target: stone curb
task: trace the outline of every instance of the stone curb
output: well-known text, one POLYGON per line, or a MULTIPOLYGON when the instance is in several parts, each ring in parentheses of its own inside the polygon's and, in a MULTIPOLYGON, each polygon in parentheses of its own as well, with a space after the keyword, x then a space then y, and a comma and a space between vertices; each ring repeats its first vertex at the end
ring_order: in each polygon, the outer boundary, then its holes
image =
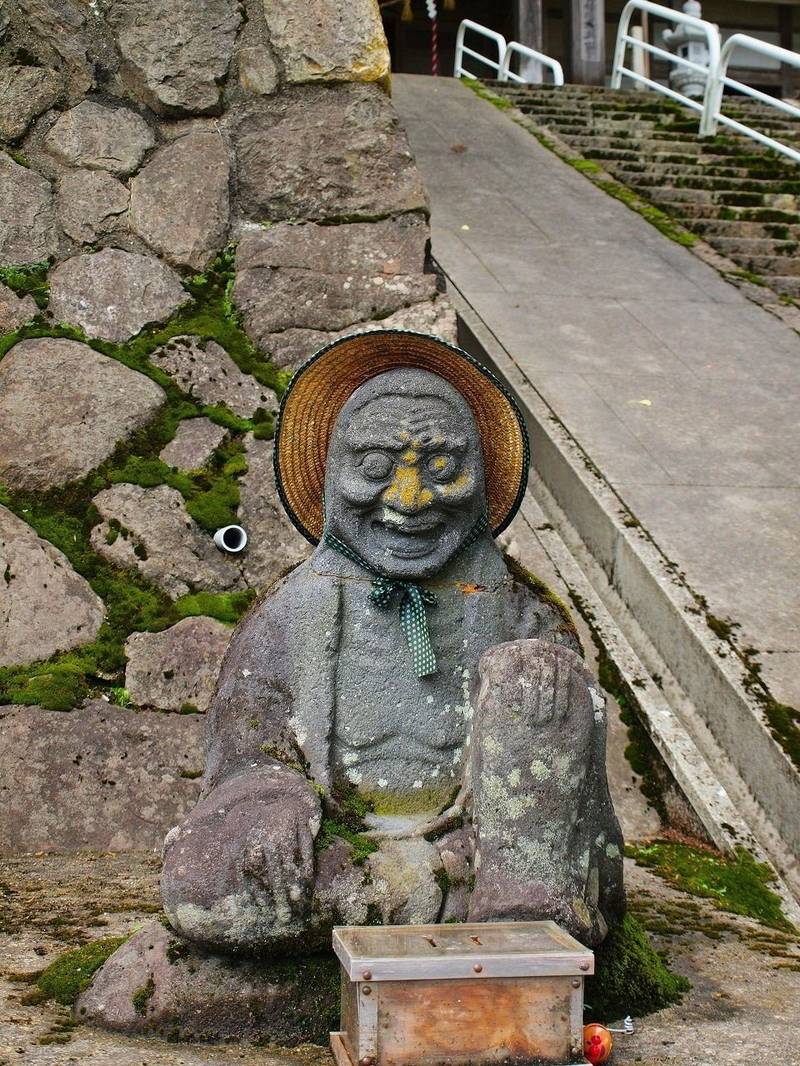
POLYGON ((643 723, 715 843, 727 850, 749 839, 800 892, 800 824, 795 814, 800 807, 800 778, 785 752, 769 733, 760 705, 745 689, 746 669, 730 643, 716 639, 701 616, 696 595, 603 477, 451 281, 447 290, 459 316, 459 343, 498 374, 518 395, 526 415, 536 470, 543 484, 530 487, 564 541, 577 541, 597 571, 590 584, 566 549, 553 553, 568 585, 591 603, 603 642, 613 633, 606 649, 626 681, 646 681, 632 689, 643 713, 643 723), (669 673, 679 678, 683 698, 696 712, 677 716, 674 698, 669 704, 602 601, 600 585, 605 585, 652 646, 669 673), (732 764, 723 788, 717 755, 732 764), (574 588, 580 574, 582 588, 574 588))

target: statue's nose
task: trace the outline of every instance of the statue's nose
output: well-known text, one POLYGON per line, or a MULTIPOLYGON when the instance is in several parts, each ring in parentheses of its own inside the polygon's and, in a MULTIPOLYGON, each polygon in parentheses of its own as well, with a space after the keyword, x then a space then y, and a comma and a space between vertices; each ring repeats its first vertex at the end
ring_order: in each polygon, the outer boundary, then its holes
POLYGON ((421 480, 417 463, 398 465, 392 482, 383 495, 383 503, 402 514, 413 514, 422 510, 432 502, 433 495, 429 489, 425 488, 421 480))

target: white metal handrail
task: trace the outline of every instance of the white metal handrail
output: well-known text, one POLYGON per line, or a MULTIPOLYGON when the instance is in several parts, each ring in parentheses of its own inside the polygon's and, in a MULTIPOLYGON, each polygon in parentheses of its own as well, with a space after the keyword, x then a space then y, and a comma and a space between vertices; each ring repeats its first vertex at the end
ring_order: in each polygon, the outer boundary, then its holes
MULTIPOLYGON (((620 89, 623 76, 646 86, 700 113, 699 137, 714 136, 720 123, 800 163, 799 151, 725 114, 721 110, 725 89, 730 88, 800 120, 800 108, 729 77, 727 72, 733 53, 738 49, 748 50, 800 69, 800 54, 744 34, 733 34, 722 47, 718 26, 705 20, 648 0, 628 0, 620 17, 610 84, 612 89, 620 89), (631 20, 636 12, 651 14, 665 21, 690 27, 703 34, 708 52, 708 62, 705 66, 645 41, 629 32, 631 20), (625 57, 628 46, 690 70, 704 78, 705 86, 702 103, 625 66, 625 57)), ((460 23, 457 35, 454 76, 476 79, 477 75, 463 67, 464 55, 472 57, 494 72, 498 81, 525 84, 526 78, 510 70, 514 55, 532 61, 551 70, 555 86, 564 86, 563 70, 557 61, 546 55, 514 41, 507 43, 503 35, 466 18, 460 23), (497 51, 497 60, 486 56, 463 44, 468 30, 492 42, 497 51)))
POLYGON ((720 42, 718 27, 706 20, 645 0, 630 0, 625 6, 620 17, 610 87, 614 89, 620 89, 623 76, 672 98, 686 106, 701 113, 700 136, 711 134, 709 102, 714 89, 714 72, 719 68, 720 42), (629 33, 631 19, 636 11, 654 15, 666 21, 690 26, 704 34, 709 53, 708 67, 704 67, 689 60, 637 38, 629 33), (627 46, 640 49, 674 64, 685 67, 703 75, 706 80, 704 97, 702 103, 624 66, 627 46))
POLYGON ((507 46, 506 41, 503 35, 469 19, 463 19, 460 24, 457 32, 454 71, 454 77, 459 78, 463 76, 474 79, 478 77, 463 66, 463 57, 467 55, 477 60, 494 71, 496 76, 499 76, 507 46), (496 61, 464 45, 464 37, 468 30, 493 42, 497 49, 497 57, 496 61))
POLYGON ((511 81, 520 84, 527 84, 527 79, 509 69, 515 54, 524 59, 531 60, 550 70, 553 78, 553 86, 564 86, 564 76, 561 64, 555 59, 513 40, 507 44, 498 75, 498 80, 502 82, 511 81))
POLYGON ((721 113, 724 89, 728 87, 768 105, 795 118, 800 118, 800 109, 791 103, 778 99, 728 76, 727 71, 733 53, 738 49, 748 50, 800 68, 800 54, 788 50, 745 34, 732 34, 722 48, 719 61, 712 75, 712 91, 708 100, 709 115, 708 132, 714 134, 721 123, 800 163, 800 152, 753 128, 721 113))

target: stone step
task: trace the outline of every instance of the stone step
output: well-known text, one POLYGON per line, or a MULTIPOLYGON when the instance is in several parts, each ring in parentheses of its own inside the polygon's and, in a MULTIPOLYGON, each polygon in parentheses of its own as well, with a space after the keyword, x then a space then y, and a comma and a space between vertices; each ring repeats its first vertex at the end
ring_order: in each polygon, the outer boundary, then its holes
MULTIPOLYGON (((633 119, 626 114, 618 113, 614 116, 581 115, 574 113, 555 113, 521 106, 520 110, 540 122, 559 127, 573 129, 582 128, 599 135, 615 135, 618 130, 624 129, 626 136, 650 136, 661 133, 676 133, 670 125, 633 119)), ((688 135, 682 130, 677 130, 682 137, 688 135)), ((697 132, 695 128, 693 135, 697 132)))
MULTIPOLYGON (((509 98, 537 101, 550 99, 558 106, 575 105, 587 105, 629 110, 688 113, 681 105, 662 96, 636 90, 611 90, 602 86, 588 86, 566 85, 562 87, 550 86, 514 85, 496 82, 488 82, 509 98)), ((723 99, 723 111, 728 114, 742 114, 752 121, 758 118, 775 121, 779 120, 796 127, 798 123, 789 116, 785 116, 766 104, 734 94, 727 94, 723 99)))
POLYGON ((599 148, 609 148, 624 151, 635 151, 642 156, 649 156, 656 153, 690 155, 701 157, 711 156, 718 160, 741 155, 741 145, 734 141, 701 141, 696 138, 679 140, 661 134, 647 139, 627 138, 621 130, 616 137, 594 137, 584 132, 579 135, 565 137, 574 147, 599 148))
POLYGON ((654 186, 659 187, 667 185, 672 188, 718 193, 745 194, 755 194, 760 196, 777 195, 788 195, 795 198, 800 192, 800 182, 754 180, 747 178, 708 177, 673 175, 669 172, 627 171, 626 176, 627 182, 638 187, 654 186))
POLYGON ((750 256, 736 255, 737 262, 745 258, 747 269, 757 274, 763 275, 771 281, 774 278, 782 279, 793 278, 797 279, 800 286, 800 258, 795 255, 767 255, 750 256))
POLYGON ((682 124, 677 116, 674 123, 668 116, 643 114, 627 111, 592 108, 588 109, 556 108, 543 104, 520 103, 516 105, 522 110, 533 115, 549 116, 554 122, 568 120, 572 122, 582 121, 588 125, 594 124, 599 127, 605 125, 612 127, 622 124, 627 128, 639 128, 650 129, 682 124))
MULTIPOLYGON (((699 166, 700 153, 653 152, 645 158, 630 146, 623 149, 590 147, 585 149, 583 153, 585 157, 608 161, 610 163, 622 163, 643 164, 648 162, 652 165, 666 167, 672 165, 699 166)), ((724 163, 726 157, 720 156, 708 158, 724 163)))
POLYGON ((760 222, 735 219, 726 219, 717 218, 705 220, 694 219, 692 226, 693 231, 706 236, 756 239, 761 238, 784 241, 800 240, 800 223, 795 224, 760 222))
POLYGON ((733 207, 729 205, 720 205, 709 203, 690 203, 675 201, 664 206, 672 214, 683 219, 692 220, 722 219, 732 221, 750 221, 768 223, 793 225, 798 223, 798 215, 793 212, 784 211, 768 207, 733 207))
POLYGON ((657 203, 676 203, 714 204, 733 207, 766 208, 775 207, 781 210, 796 210, 798 200, 793 196, 778 193, 736 192, 721 190, 696 189, 681 187, 674 188, 668 187, 657 188, 631 181, 630 186, 635 189, 641 187, 647 194, 648 198, 657 203))
POLYGON ((638 173, 689 179, 696 178, 733 179, 753 181, 765 181, 782 183, 787 180, 796 180, 796 174, 788 175, 782 170, 777 172, 766 169, 757 169, 753 167, 732 165, 730 156, 727 162, 724 157, 717 163, 711 162, 705 157, 690 163, 680 163, 673 161, 659 161, 649 157, 633 159, 620 159, 614 163, 615 171, 634 174, 638 173))
POLYGON ((799 244, 795 241, 773 240, 766 238, 753 238, 733 236, 721 236, 705 234, 705 239, 716 249, 731 257, 752 256, 770 257, 781 261, 782 267, 778 272, 794 274, 794 270, 786 270, 786 259, 795 257, 799 244))
POLYGON ((662 140, 652 141, 627 138, 621 132, 614 137, 600 136, 593 137, 585 133, 567 138, 570 144, 578 150, 589 149, 597 150, 608 149, 626 152, 634 151, 640 155, 647 155, 658 152, 666 154, 677 153, 683 155, 700 156, 703 150, 701 144, 695 140, 679 142, 672 147, 662 140))
POLYGON ((796 276, 773 275, 768 278, 769 287, 780 294, 796 298, 800 296, 800 277, 796 276))

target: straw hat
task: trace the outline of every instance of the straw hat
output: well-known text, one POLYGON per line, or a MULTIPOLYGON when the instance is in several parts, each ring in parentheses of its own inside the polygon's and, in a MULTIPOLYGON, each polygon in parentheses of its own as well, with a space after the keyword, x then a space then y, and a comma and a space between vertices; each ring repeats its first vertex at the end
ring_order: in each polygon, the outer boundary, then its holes
POLYGON ((284 507, 295 526, 312 544, 318 544, 323 532, 323 496, 326 460, 331 434, 339 412, 355 390, 372 377, 395 368, 412 367, 428 370, 445 379, 464 396, 473 412, 482 443, 490 526, 495 536, 505 529, 520 506, 527 479, 529 458, 529 441, 521 412, 514 399, 496 377, 464 351, 437 338, 415 332, 399 330, 378 330, 345 336, 324 347, 304 363, 294 375, 282 399, 275 436, 274 462, 277 488, 284 507))

